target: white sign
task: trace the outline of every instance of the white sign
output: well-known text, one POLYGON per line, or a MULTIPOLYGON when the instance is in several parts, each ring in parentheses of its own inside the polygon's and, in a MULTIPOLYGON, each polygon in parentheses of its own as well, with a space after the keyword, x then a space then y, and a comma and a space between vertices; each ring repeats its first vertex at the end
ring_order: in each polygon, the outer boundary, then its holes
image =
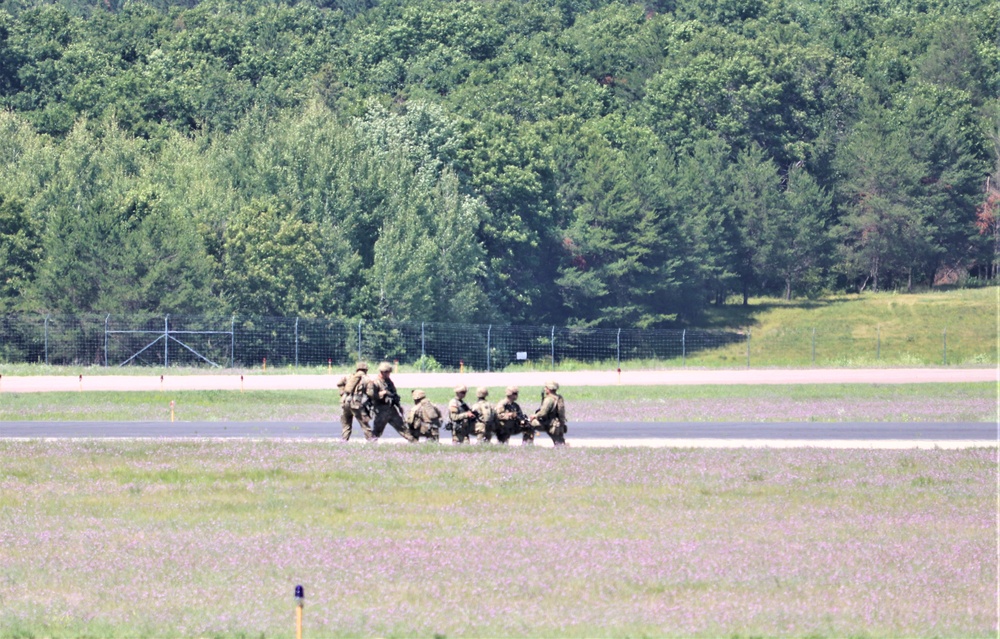
POLYGON ((520 361, 521 360, 527 360, 527 352, 517 352, 516 355, 516 359, 520 361))

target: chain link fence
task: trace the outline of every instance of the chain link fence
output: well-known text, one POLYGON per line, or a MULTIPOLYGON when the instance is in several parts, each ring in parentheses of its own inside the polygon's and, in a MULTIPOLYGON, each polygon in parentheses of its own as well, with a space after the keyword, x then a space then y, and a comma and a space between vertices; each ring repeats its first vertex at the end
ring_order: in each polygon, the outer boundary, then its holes
POLYGON ((947 329, 938 334, 898 334, 867 326, 827 330, 806 327, 774 331, 677 329, 665 330, 624 328, 615 329, 356 321, 298 318, 66 316, 13 315, 0 318, 0 363, 119 367, 191 367, 229 369, 270 368, 348 368, 358 359, 394 362, 405 370, 438 371, 570 370, 575 369, 650 369, 686 367, 781 367, 895 365, 984 365, 997 363, 996 332, 986 335, 971 329, 947 329))

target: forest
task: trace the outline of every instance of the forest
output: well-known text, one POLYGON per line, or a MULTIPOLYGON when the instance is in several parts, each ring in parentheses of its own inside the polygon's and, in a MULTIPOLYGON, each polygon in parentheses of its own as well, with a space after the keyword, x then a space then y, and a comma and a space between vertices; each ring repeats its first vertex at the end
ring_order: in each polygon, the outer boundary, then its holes
POLYGON ((695 326, 709 305, 745 303, 750 296, 812 297, 831 292, 925 289, 950 272, 963 284, 994 283, 1000 258, 1000 4, 992 0, 548 0, 67 0, 56 2, 2 0, 0 18, 0 313, 86 313, 376 319, 437 322, 649 327, 695 326))

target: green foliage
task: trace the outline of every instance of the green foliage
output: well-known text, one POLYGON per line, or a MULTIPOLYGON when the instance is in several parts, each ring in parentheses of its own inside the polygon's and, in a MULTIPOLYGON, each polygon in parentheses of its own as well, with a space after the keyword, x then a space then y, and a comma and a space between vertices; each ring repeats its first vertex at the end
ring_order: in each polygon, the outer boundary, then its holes
POLYGON ((6 0, 0 4, 0 190, 2 207, 0 308, 73 311, 223 312, 466 321, 655 326, 698 322, 708 306, 738 294, 812 295, 827 288, 908 288, 931 284, 942 267, 994 274, 996 254, 975 228, 998 110, 1000 56, 994 40, 998 9, 990 2, 839 2, 823 4, 752 0, 647 2, 586 1, 464 3, 447 0, 353 1, 114 0, 110 2, 6 0))
POLYGON ((18 201, 0 197, 0 310, 10 310, 4 307, 18 298, 19 292, 25 288, 32 279, 42 254, 39 223, 25 215, 23 204, 18 201))

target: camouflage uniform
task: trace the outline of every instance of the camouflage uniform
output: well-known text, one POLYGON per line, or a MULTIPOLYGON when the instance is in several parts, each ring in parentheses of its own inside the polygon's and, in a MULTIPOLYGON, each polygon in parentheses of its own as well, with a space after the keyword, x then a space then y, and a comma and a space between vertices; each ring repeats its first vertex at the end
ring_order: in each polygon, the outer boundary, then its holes
POLYGON ((488 389, 484 387, 477 388, 477 401, 471 408, 475 415, 474 431, 477 439, 477 443, 489 443, 497 428, 497 418, 495 409, 486 398, 488 395, 488 389))
POLYGON ((448 405, 449 413, 450 425, 452 432, 452 440, 453 444, 469 443, 471 433, 473 430, 473 422, 475 418, 471 411, 470 407, 464 402, 464 397, 467 391, 466 386, 459 386, 454 389, 456 396, 450 400, 448 405))
POLYGON ((355 418, 360 425, 367 441, 371 441, 374 437, 370 423, 371 418, 370 411, 371 406, 367 392, 370 380, 367 376, 368 365, 364 362, 358 362, 355 373, 343 380, 344 386, 338 385, 341 389, 341 411, 342 440, 347 441, 351 438, 353 422, 355 418))
POLYGON ((437 407, 426 398, 426 394, 421 390, 414 390, 412 396, 415 403, 406 417, 406 422, 409 432, 414 438, 414 442, 418 441, 421 436, 435 442, 439 442, 439 431, 441 424, 441 414, 437 407))
POLYGON ((507 387, 506 392, 506 398, 497 403, 495 410, 497 414, 497 427, 496 432, 499 443, 507 444, 511 436, 523 432, 522 443, 533 443, 534 430, 528 424, 528 419, 517 402, 519 391, 518 387, 507 387))
POLYGON ((374 407, 373 435, 376 440, 383 434, 386 424, 391 424, 404 439, 412 442, 416 440, 404 424, 399 403, 399 397, 394 384, 389 377, 393 366, 387 362, 379 364, 379 375, 374 378, 369 385, 369 397, 374 407))
POLYGON ((545 396, 540 407, 531 420, 531 426, 548 433, 555 446, 565 445, 564 435, 567 429, 565 414, 565 408, 563 398, 555 392, 560 388, 556 382, 550 381, 545 384, 545 396))

